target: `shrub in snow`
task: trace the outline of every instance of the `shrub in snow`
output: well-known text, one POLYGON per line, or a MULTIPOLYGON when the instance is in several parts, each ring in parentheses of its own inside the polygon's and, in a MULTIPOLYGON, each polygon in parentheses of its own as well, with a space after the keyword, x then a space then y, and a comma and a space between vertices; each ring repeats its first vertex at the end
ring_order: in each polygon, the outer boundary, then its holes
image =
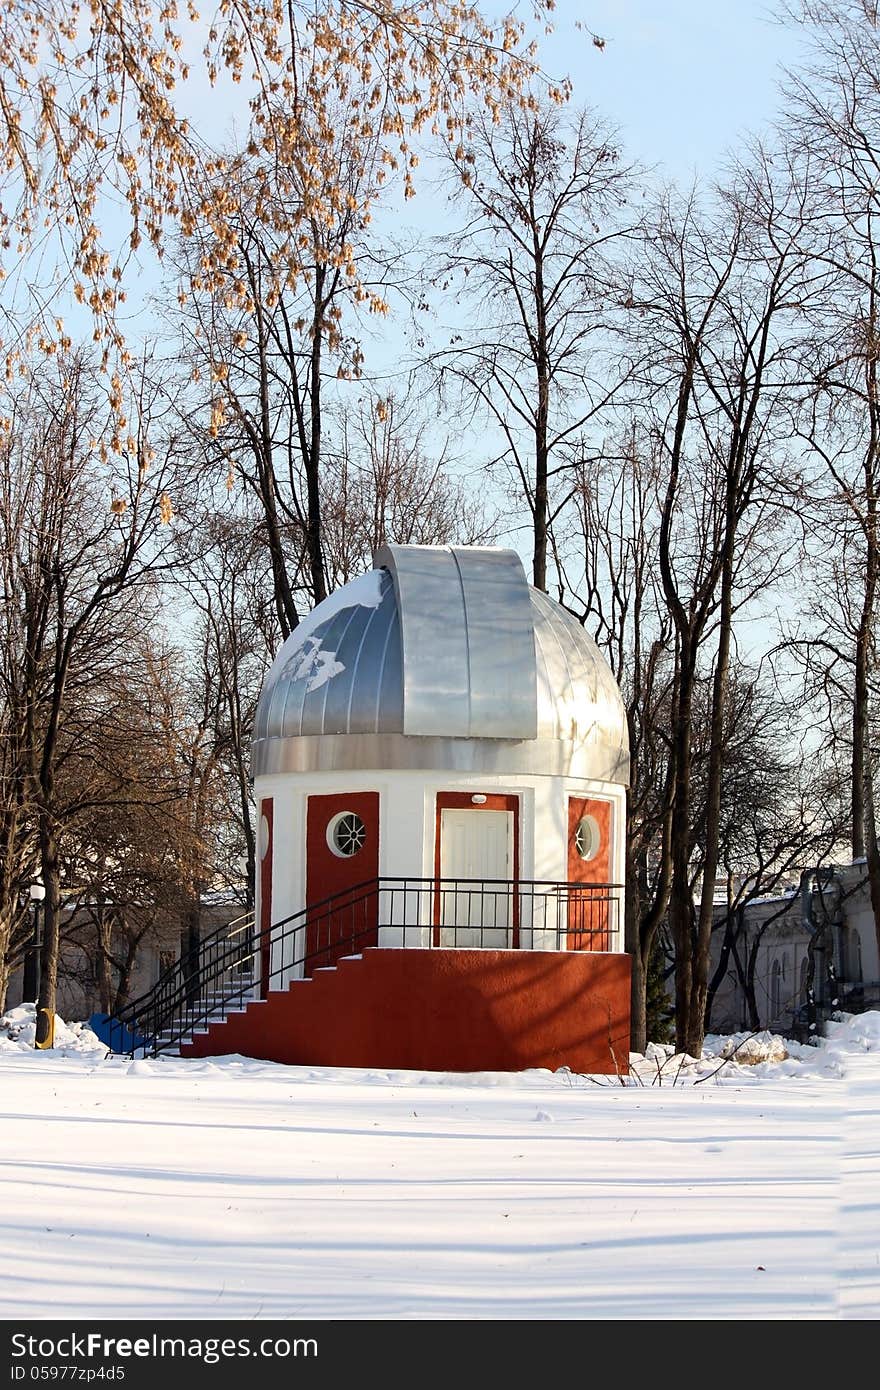
POLYGON ((785 1041, 782 1037, 764 1030, 755 1034, 740 1033, 732 1035, 725 1041, 718 1054, 721 1057, 731 1059, 742 1065, 751 1066, 766 1062, 780 1062, 788 1059, 789 1055, 785 1041))
MULTIPOLYGON (((33 1051, 36 1031, 36 1006, 32 1003, 24 1003, 0 1016, 0 1050, 33 1051)), ((85 1021, 69 1024, 56 1014, 53 1051, 65 1054, 72 1052, 98 1052, 103 1056, 107 1050, 85 1021)))

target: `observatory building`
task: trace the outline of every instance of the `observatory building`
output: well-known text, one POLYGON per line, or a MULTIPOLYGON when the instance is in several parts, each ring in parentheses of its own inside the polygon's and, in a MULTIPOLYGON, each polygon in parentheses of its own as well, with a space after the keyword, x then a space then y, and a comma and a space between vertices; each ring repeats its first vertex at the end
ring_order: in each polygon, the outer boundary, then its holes
POLYGON ((182 1046, 184 1056, 236 1051, 287 1062, 464 1070, 567 1066, 579 1071, 625 1071, 629 1046, 629 959, 622 951, 625 801, 629 770, 626 712, 613 674, 595 643, 564 608, 528 584, 519 557, 509 549, 389 545, 375 554, 374 569, 330 595, 284 641, 267 676, 256 714, 251 762, 258 822, 254 999, 182 1046))

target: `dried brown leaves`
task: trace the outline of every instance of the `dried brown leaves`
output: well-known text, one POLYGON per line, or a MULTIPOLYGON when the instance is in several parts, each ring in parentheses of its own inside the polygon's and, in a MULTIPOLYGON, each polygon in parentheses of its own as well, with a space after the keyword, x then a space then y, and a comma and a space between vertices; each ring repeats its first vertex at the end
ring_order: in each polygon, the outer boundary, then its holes
MULTIPOLYGON (((439 0, 407 4, 371 0, 222 0, 200 55, 211 81, 249 84, 251 133, 238 171, 206 145, 184 116, 181 94, 206 33, 194 4, 134 0, 0 0, 0 153, 5 179, 0 228, 6 250, 20 256, 47 227, 61 238, 76 298, 90 308, 106 362, 113 351, 125 363, 125 346, 118 319, 128 256, 146 238, 160 252, 170 223, 187 235, 207 227, 210 247, 203 266, 202 287, 247 299, 242 281, 236 291, 238 184, 246 159, 251 214, 278 236, 278 289, 297 281, 305 247, 320 260, 324 234, 345 210, 367 219, 381 180, 371 180, 352 208, 352 168, 370 156, 412 196, 418 157, 411 142, 427 130, 456 145, 468 126, 468 110, 481 105, 496 119, 508 102, 531 104, 530 84, 538 73, 535 51, 518 19, 488 24, 476 4, 439 0), (108 251, 100 226, 102 192, 110 187, 121 193, 128 208, 129 234, 126 247, 108 251), (346 110, 345 140, 341 144, 335 121, 346 110)), ((353 282, 359 282, 353 251, 327 237, 328 253, 353 282)), ((534 0, 534 15, 547 19, 554 0, 534 0)), ((384 313, 384 304, 363 291, 371 309, 384 313)), ((561 85, 550 90, 561 101, 568 93, 561 85)))

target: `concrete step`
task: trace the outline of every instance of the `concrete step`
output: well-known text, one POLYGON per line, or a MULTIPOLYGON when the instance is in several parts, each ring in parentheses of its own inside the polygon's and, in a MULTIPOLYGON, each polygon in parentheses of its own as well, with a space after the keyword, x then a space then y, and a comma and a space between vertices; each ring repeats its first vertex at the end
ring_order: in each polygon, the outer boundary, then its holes
MULTIPOLYGON (((208 1017, 200 1021, 197 1027, 188 1029, 184 1025, 182 1037, 171 1046, 177 1048, 178 1041, 184 1043, 191 1038, 207 1036, 213 1027, 221 1027, 229 1016, 243 1014, 258 1004, 268 1002, 258 996, 259 985, 254 984, 252 997, 230 1002, 227 991, 208 992, 202 996, 201 1010, 207 1010, 208 1017)), ((309 976, 291 980, 284 988, 270 989, 269 996, 286 994, 295 986, 313 984, 321 977, 333 977, 337 975, 340 967, 349 967, 363 962, 363 953, 358 952, 341 957, 332 965, 315 967, 309 976)))

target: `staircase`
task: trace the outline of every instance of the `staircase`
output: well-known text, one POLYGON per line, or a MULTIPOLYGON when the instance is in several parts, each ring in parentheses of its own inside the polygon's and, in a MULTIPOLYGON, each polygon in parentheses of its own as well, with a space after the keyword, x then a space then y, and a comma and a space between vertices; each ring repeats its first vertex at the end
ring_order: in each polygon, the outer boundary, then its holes
MULTIPOLYGON (((264 998, 255 997, 238 1008, 227 1007, 204 1020, 179 1046, 179 1055, 194 1057, 236 1053, 278 1061, 296 1056, 297 1061, 312 1061, 327 1054, 327 1041, 318 1041, 325 1034, 327 1017, 337 1017, 346 989, 340 990, 337 982, 340 975, 349 976, 354 966, 363 966, 363 952, 340 958, 334 966, 316 966, 311 975, 291 981, 284 990, 270 990, 264 998), (281 1049, 287 1056, 278 1056, 281 1049)), ((352 982, 356 991, 360 991, 365 983, 354 970, 352 982)))
POLYGON ((196 1006, 191 1011, 191 1021, 184 1016, 181 1021, 183 1028, 183 1033, 170 1022, 159 1029, 155 1039, 155 1052, 178 1053, 181 1042, 189 1037, 205 1032, 208 1026, 223 1022, 232 1014, 242 1012, 253 1002, 259 1002, 259 987, 254 982, 252 971, 242 981, 240 993, 231 1000, 226 990, 213 987, 203 992, 196 1006))
MULTIPOLYGON (((251 916, 202 940, 196 953, 167 970, 151 990, 109 1019, 97 1030, 113 1051, 142 1056, 176 1052, 189 1057, 235 1052, 280 1061, 312 1061, 329 1065, 358 1065, 361 1056, 424 1056, 425 1014, 446 1010, 448 1017, 435 1019, 442 1032, 472 1028, 462 1002, 467 988, 504 1010, 488 972, 528 995, 539 976, 566 978, 566 989, 590 984, 581 967, 564 965, 578 957, 617 962, 628 973, 628 958, 610 948, 618 934, 619 886, 540 882, 375 878, 313 904, 259 933, 251 916), (517 966, 531 957, 529 971, 517 966)), ((509 1060, 533 1052, 499 1047, 488 1034, 482 1039, 503 1070, 534 1064, 509 1060)), ((456 1048, 444 1045, 437 1057, 457 1057, 456 1048)), ((398 1061, 396 1065, 425 1066, 424 1061, 398 1061)), ((453 1060, 439 1064, 461 1070, 453 1060)))
POLYGON ((261 932, 257 931, 252 914, 203 938, 194 954, 173 964, 149 991, 112 1016, 94 1016, 91 1025, 112 1051, 135 1056, 175 1053, 193 1036, 243 1010, 295 976, 317 973, 327 960, 375 941, 379 880, 372 880, 319 902, 261 932), (271 952, 268 979, 261 980, 263 951, 271 952))
POLYGON ((196 959, 182 958, 165 971, 151 989, 114 1014, 94 1014, 89 1021, 91 1027, 112 1051, 133 1056, 177 1051, 179 1041, 203 1020, 221 1021, 232 1006, 244 1006, 259 995, 259 984, 255 982, 254 959, 251 944, 254 938, 254 915, 248 912, 200 940, 196 959))

